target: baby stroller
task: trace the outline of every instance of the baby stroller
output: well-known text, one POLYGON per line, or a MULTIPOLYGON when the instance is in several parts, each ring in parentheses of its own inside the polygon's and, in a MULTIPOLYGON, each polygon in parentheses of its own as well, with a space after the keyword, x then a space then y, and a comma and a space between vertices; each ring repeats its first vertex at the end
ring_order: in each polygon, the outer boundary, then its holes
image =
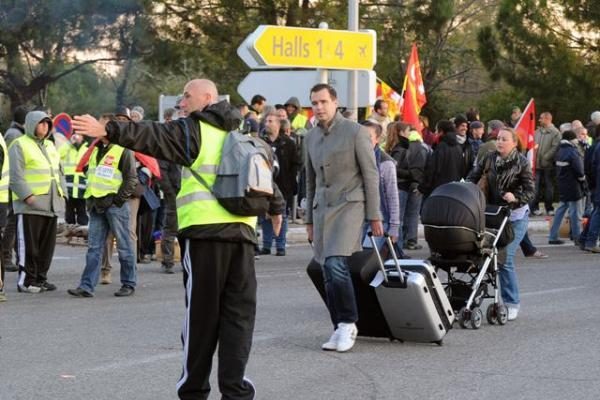
POLYGON ((439 186, 434 190, 423 206, 421 218, 424 226, 425 238, 431 250, 430 261, 435 268, 445 272, 447 278, 445 282, 441 279, 453 309, 458 317, 459 324, 464 328, 470 326, 474 329, 479 329, 483 319, 481 307, 484 299, 493 299, 493 303, 487 307, 486 316, 488 323, 504 325, 507 321, 508 311, 505 305, 501 304, 499 296, 498 257, 501 249, 511 242, 512 228, 508 222, 510 214, 509 208, 498 206, 485 206, 485 197, 476 184, 454 182, 439 186))

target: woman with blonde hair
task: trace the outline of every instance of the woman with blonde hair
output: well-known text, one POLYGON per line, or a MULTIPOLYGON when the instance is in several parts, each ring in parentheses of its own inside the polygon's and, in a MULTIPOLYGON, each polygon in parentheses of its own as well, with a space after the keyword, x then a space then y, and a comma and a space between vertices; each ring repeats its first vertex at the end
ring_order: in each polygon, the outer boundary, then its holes
POLYGON ((533 199, 535 192, 531 168, 528 160, 519 151, 519 136, 512 128, 504 127, 499 131, 496 143, 496 151, 490 153, 477 164, 467 179, 475 183, 479 183, 481 179, 487 180, 487 189, 486 198, 488 204, 507 206, 511 209, 510 219, 514 233, 514 238, 506 248, 506 260, 500 267, 499 273, 502 299, 508 310, 508 320, 516 320, 520 306, 519 290, 514 261, 516 251, 519 245, 527 231, 530 209, 528 204, 533 199))

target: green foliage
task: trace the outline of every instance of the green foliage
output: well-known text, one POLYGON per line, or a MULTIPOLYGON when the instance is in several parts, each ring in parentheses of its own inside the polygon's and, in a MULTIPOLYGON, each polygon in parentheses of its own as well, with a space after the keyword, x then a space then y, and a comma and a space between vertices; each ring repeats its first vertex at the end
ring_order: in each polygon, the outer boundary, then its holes
POLYGON ((47 86, 84 66, 95 62, 94 57, 99 58, 120 59, 147 54, 152 41, 148 23, 144 24, 146 12, 153 2, 149 0, 40 0, 22 1, 0 0, 0 48, 0 91, 6 94, 11 100, 13 107, 19 104, 31 102, 44 105, 47 86), (90 59, 82 60, 78 59, 83 51, 91 51, 90 59), (135 43, 134 47, 121 46, 125 43, 135 43), (131 25, 133 15, 141 16, 131 25), (106 56, 95 56, 102 50, 106 56))
POLYGON ((69 78, 60 80, 50 87, 48 94, 48 105, 54 114, 65 112, 71 115, 78 115, 88 113, 95 115, 114 111, 114 85, 109 77, 98 72, 90 66, 85 66, 69 75, 69 78))
POLYGON ((600 25, 600 14, 592 9, 592 2, 597 5, 597 1, 561 1, 503 0, 500 5, 495 26, 482 28, 478 34, 478 55, 494 80, 503 80, 529 97, 535 97, 538 112, 549 111, 553 113, 556 121, 569 121, 575 119, 587 120, 591 112, 600 102, 600 38, 589 29, 600 25))
MULTIPOLYGON (((237 47, 260 24, 315 27, 324 20, 333 29, 346 29, 348 1, 344 0, 220 0, 191 2, 187 0, 37 0, 26 1, 0 0, 0 91, 9 95, 15 105, 24 102, 44 103, 48 86, 48 103, 55 109, 99 112, 113 109, 117 103, 142 105, 152 117, 160 93, 177 94, 188 79, 203 77, 215 80, 221 93, 231 94, 233 103, 240 100, 235 89, 250 70, 237 56, 237 47), (111 78, 84 66, 85 61, 77 59, 83 49, 116 60, 122 68, 111 78), (63 91, 71 94, 61 98, 63 91)), ((513 104, 523 105, 534 96, 540 110, 547 109, 559 114, 559 118, 586 119, 593 107, 597 108, 600 67, 598 35, 578 35, 561 26, 562 17, 553 8, 558 2, 564 9, 564 15, 583 32, 597 32, 600 23, 595 0, 540 1, 536 0, 390 0, 378 2, 360 2, 360 28, 377 31, 377 75, 400 93, 411 45, 417 42, 428 102, 423 111, 433 122, 478 105, 484 119, 506 116, 513 104)))

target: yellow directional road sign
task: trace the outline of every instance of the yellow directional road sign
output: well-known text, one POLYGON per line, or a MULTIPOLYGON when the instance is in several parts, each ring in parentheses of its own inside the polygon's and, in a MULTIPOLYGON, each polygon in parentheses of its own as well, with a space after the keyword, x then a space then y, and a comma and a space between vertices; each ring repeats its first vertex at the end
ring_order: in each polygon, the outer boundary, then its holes
POLYGON ((278 26, 260 25, 243 44, 252 55, 260 67, 280 67, 371 70, 376 62, 376 34, 373 30, 356 32, 352 31, 315 29, 278 26))

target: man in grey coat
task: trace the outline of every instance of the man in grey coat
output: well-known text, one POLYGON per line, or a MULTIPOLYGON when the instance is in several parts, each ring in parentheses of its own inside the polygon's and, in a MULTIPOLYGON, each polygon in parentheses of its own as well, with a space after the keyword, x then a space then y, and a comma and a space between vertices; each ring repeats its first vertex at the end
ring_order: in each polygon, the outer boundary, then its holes
POLYGON ((337 110, 337 95, 334 88, 326 84, 318 84, 311 89, 310 95, 313 111, 318 124, 306 134, 305 145, 307 198, 305 219, 308 239, 314 243, 314 256, 316 261, 322 265, 328 307, 335 330, 328 341, 322 345, 322 350, 348 351, 353 347, 357 332, 356 323, 358 316, 355 295, 347 263, 348 256, 361 249, 362 226, 365 220, 369 221, 374 236, 384 235, 380 212, 379 179, 377 168, 368 132, 358 124, 344 118, 337 110))
POLYGON ((554 177, 554 158, 559 146, 561 139, 561 132, 552 124, 552 114, 549 112, 544 112, 540 114, 539 120, 540 126, 535 132, 536 155, 535 170, 535 180, 536 196, 530 205, 530 208, 535 215, 541 215, 539 208, 539 201, 543 199, 547 215, 554 216, 553 199, 555 178, 554 177), (544 193, 541 192, 542 181, 544 186, 544 193))

